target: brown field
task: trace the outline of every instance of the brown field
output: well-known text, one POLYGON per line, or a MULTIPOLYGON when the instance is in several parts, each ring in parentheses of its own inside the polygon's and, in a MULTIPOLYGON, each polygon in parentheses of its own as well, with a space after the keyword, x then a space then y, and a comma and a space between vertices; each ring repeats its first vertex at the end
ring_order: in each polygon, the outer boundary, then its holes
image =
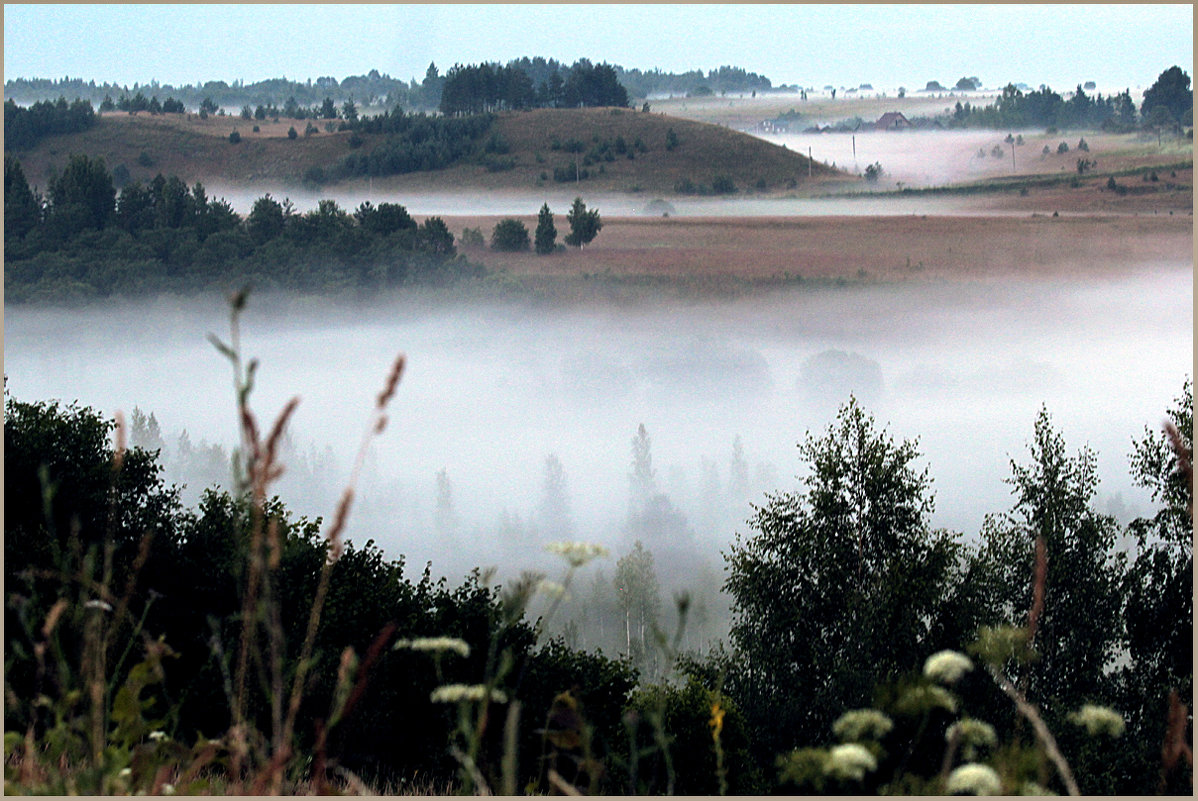
MULTIPOLYGON (((1123 277, 1147 264, 1183 264, 1191 260, 1193 245, 1191 216, 919 216, 730 217, 616 218, 605 220, 602 231, 591 245, 545 257, 466 249, 467 256, 509 276, 525 280, 587 278, 687 281, 717 285, 733 281, 893 282, 1002 279, 1017 276, 1030 277, 1071 276, 1081 278, 1123 277)), ((458 217, 446 219, 455 235, 465 226, 480 227, 488 237, 497 217, 458 217)), ((521 217, 532 232, 535 216, 521 217)), ((560 234, 566 226, 560 214, 557 219, 560 234)))

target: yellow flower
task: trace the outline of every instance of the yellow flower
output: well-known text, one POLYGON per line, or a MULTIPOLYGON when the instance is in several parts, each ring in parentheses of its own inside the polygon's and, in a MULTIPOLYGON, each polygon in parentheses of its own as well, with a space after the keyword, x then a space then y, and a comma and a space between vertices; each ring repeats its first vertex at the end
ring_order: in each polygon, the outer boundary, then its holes
POLYGON ((712 705, 711 710, 711 717, 709 724, 713 730, 713 740, 718 741, 721 735, 723 726, 723 722, 726 711, 717 699, 712 705))

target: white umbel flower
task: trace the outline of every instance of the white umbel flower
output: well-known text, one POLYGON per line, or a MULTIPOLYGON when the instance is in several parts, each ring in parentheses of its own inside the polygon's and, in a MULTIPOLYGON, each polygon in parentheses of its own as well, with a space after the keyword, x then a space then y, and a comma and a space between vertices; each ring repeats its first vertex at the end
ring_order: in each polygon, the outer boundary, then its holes
POLYGON ((934 681, 946 684, 952 684, 956 682, 967 672, 971 671, 974 666, 972 661, 965 655, 953 650, 944 650, 930 656, 925 662, 924 669, 924 675, 934 681))
MULTIPOLYGON (((482 701, 488 699, 488 688, 484 685, 451 684, 438 687, 431 693, 430 698, 433 703, 456 703, 464 701, 482 701)), ((507 697, 503 692, 497 689, 489 689, 489 700, 498 703, 506 703, 507 697)))
POLYGON ((564 541, 551 543, 545 546, 545 550, 562 556, 569 564, 573 568, 581 567, 597 557, 605 557, 609 555, 609 550, 605 547, 594 543, 578 542, 568 542, 564 541))
POLYGON ((998 795, 1001 790, 1001 782, 996 771, 987 765, 973 763, 963 765, 953 770, 947 779, 946 790, 949 794, 998 795))
POLYGON ((970 718, 964 718, 949 726, 945 735, 946 741, 950 741, 956 736, 963 745, 984 746, 994 746, 997 742, 997 736, 994 728, 986 722, 970 718))
POLYGON ((393 647, 393 651, 405 648, 417 651, 425 651, 434 652, 453 651, 464 658, 469 656, 470 648, 466 642, 458 638, 448 637, 423 637, 425 638, 404 639, 398 640, 393 647))
POLYGON ((1125 722, 1120 714, 1107 707, 1091 704, 1085 704, 1077 711, 1069 715, 1069 720, 1077 725, 1084 727, 1091 736, 1096 736, 1104 734, 1113 738, 1121 737, 1125 727, 1125 722))
POLYGON ((875 770, 877 766, 876 759, 864 746, 854 743, 836 745, 829 750, 826 771, 837 778, 859 780, 863 779, 866 772, 875 770))
POLYGON ((890 718, 876 709, 868 708, 853 710, 845 713, 837 719, 832 728, 834 735, 844 742, 853 742, 868 738, 873 739, 882 739, 893 727, 893 723, 890 718))

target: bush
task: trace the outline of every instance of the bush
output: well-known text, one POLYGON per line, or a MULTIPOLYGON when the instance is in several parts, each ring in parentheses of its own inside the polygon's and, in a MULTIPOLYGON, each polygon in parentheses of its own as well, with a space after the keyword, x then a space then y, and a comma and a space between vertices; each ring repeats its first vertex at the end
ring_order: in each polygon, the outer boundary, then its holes
POLYGON ((1057 154, 1063 154, 1069 152, 1069 147, 1067 143, 1062 141, 1059 144, 1057 148, 1057 154))
POLYGON ((867 182, 873 183, 877 182, 883 174, 883 169, 880 163, 876 162, 865 167, 864 176, 867 182))
POLYGON ((260 133, 260 126, 256 125, 254 125, 252 129, 253 134, 254 133, 260 133))
POLYGON ((238 144, 241 140, 241 136, 239 132, 235 130, 229 134, 228 141, 233 144, 238 144))
POLYGON ((289 139, 294 140, 298 138, 298 134, 294 126, 289 128, 287 135, 289 139))
POLYGON ((492 250, 504 252, 514 252, 527 251, 531 249, 531 239, 527 228, 522 221, 512 218, 506 218, 497 223, 492 233, 490 246, 492 250))
POLYGON ((736 186, 731 177, 724 175, 719 175, 712 179, 712 191, 716 194, 733 194, 738 191, 736 186))
POLYGON ((463 247, 480 248, 485 247, 485 239, 480 229, 467 227, 463 229, 460 239, 460 242, 463 247))

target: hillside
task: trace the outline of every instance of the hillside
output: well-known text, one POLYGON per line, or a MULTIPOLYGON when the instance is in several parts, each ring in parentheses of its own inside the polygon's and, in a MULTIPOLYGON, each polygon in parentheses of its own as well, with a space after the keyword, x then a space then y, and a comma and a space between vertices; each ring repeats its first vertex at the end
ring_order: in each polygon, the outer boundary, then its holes
MULTIPOLYGON (((695 121, 624 109, 548 109, 500 114, 492 125, 489 154, 481 142, 472 156, 454 166, 440 170, 374 178, 375 187, 401 190, 498 189, 515 190, 557 186, 554 176, 577 175, 588 191, 645 192, 656 194, 705 193, 718 188, 736 187, 737 192, 790 192, 807 185, 842 181, 850 177, 787 149, 726 128, 695 121), (668 149, 671 130, 677 145, 668 149)), ((367 155, 384 144, 385 134, 360 134, 361 145, 351 148, 352 132, 320 130, 305 137, 304 122, 286 119, 254 121, 226 116, 162 115, 111 113, 101 115, 95 127, 81 133, 49 137, 30 150, 17 152, 31 183, 44 186, 51 169, 63 167, 72 152, 103 158, 114 173, 123 165, 131 180, 147 181, 157 174, 176 174, 186 180, 248 185, 259 183, 297 185, 314 166, 327 170, 351 152, 367 155), (228 138, 235 129, 242 139, 234 145, 228 138), (300 136, 291 140, 287 131, 294 125, 300 136)))

